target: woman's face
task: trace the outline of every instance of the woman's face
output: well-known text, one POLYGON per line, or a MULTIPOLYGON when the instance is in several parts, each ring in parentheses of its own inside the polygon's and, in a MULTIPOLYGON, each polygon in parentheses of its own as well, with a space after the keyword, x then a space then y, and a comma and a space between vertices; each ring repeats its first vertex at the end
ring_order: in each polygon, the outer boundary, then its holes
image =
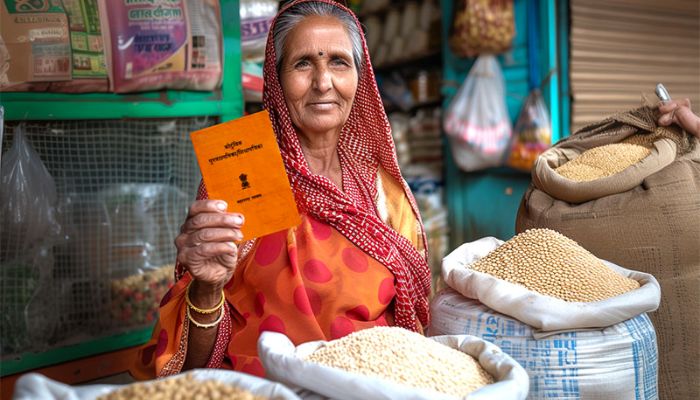
POLYGON ((311 16, 302 20, 289 32, 285 41, 283 57, 280 72, 280 81, 293 124, 305 134, 309 135, 326 133, 334 131, 338 133, 348 118, 356 91, 358 82, 358 74, 353 58, 351 41, 342 23, 334 17, 311 16))

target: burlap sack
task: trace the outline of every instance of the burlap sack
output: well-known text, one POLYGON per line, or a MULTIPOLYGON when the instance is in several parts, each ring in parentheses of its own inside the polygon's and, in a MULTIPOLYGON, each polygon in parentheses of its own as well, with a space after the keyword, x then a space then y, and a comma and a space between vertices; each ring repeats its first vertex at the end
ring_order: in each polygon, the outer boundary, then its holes
MULTIPOLYGON (((618 115, 582 129, 572 136, 558 143, 538 160, 553 168, 533 168, 533 183, 522 199, 516 222, 516 233, 532 228, 551 228, 575 240, 598 257, 654 275, 660 283, 662 296, 660 308, 650 315, 657 332, 659 348, 659 394, 661 399, 700 399, 700 145, 698 140, 682 132, 657 128, 655 110, 646 106, 639 109, 618 115), (563 187, 546 190, 542 182, 553 182, 557 160, 564 162, 566 158, 555 158, 554 154, 578 153, 592 147, 624 141, 636 143, 659 143, 659 138, 667 146, 672 139, 677 151, 672 161, 662 168, 648 168, 636 185, 629 187, 630 173, 623 173, 588 184, 570 185, 574 191, 586 187, 600 191, 588 201, 576 204, 561 200, 563 187)), ((661 166, 666 162, 658 159, 665 150, 652 153, 650 163, 661 166)))

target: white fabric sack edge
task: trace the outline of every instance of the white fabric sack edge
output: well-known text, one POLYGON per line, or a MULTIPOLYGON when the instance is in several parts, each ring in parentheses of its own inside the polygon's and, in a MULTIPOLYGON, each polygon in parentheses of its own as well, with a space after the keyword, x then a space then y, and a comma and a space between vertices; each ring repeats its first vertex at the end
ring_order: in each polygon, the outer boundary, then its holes
POLYGON ((505 242, 493 237, 486 237, 476 241, 463 244, 443 259, 442 266, 442 277, 449 286, 468 298, 475 299, 496 311, 513 317, 541 331, 551 331, 572 330, 584 328, 602 328, 622 322, 643 313, 656 310, 660 303, 660 287, 657 281, 652 275, 623 268, 607 261, 601 260, 613 270, 640 283, 640 288, 615 297, 595 302, 570 302, 537 293, 526 288, 500 279, 488 274, 471 270, 468 265, 485 256, 505 242))
MULTIPOLYGON (((113 385, 103 384, 80 386, 72 386, 58 382, 37 373, 28 373, 19 378, 15 386, 13 400, 55 399, 59 400, 91 400, 130 385, 113 385)), ((258 377, 234 371, 217 369, 196 369, 161 379, 166 380, 180 378, 187 373, 193 373, 194 377, 201 380, 207 380, 214 379, 225 384, 231 384, 263 397, 291 400, 300 400, 300 398, 289 389, 278 383, 269 381, 258 377)), ((135 384, 149 382, 135 382, 135 384)))
MULTIPOLYGON (((291 386, 298 386, 331 398, 341 400, 388 400, 392 399, 415 400, 429 400, 456 399, 451 396, 426 389, 418 389, 402 385, 389 380, 352 373, 307 361, 303 359, 329 342, 323 341, 308 342, 295 347, 288 337, 283 334, 275 332, 264 332, 260 337, 258 343, 258 351, 268 377, 291 386)), ((460 350, 477 358, 484 369, 492 375, 497 382, 475 391, 463 399, 472 400, 482 400, 498 398, 504 400, 522 400, 526 398, 529 388, 529 378, 526 371, 513 359, 496 346, 477 337, 466 335, 449 335, 430 338, 448 346, 460 350)))

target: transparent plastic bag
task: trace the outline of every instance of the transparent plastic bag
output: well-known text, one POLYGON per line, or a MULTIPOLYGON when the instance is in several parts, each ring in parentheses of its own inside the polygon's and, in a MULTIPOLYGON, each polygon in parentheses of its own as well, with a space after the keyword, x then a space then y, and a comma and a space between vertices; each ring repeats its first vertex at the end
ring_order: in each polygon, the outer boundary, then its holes
POLYGON ((243 59, 257 61, 263 59, 270 25, 278 10, 278 0, 241 0, 240 4, 241 34, 241 46, 243 59))
POLYGON ((108 273, 110 279, 122 279, 132 275, 145 273, 171 263, 174 256, 172 243, 179 232, 179 227, 187 212, 186 202, 187 196, 184 192, 175 186, 162 184, 123 184, 108 186, 97 194, 98 207, 102 207, 103 211, 101 215, 109 232, 109 239, 105 251, 109 258, 108 273))
POLYGON ((529 172, 538 156, 543 152, 550 147, 552 135, 550 120, 550 116, 541 93, 540 89, 534 89, 528 96, 519 114, 514 131, 509 156, 506 164, 511 167, 529 172))
POLYGON ((56 186, 54 181, 37 153, 32 147, 24 133, 24 125, 20 124, 15 128, 12 147, 3 155, 0 167, 0 221, 2 228, 1 254, 3 259, 10 260, 26 254, 29 249, 37 244, 51 239, 60 233, 60 225, 55 218, 57 198, 56 186))
POLYGON ((25 351, 31 348, 37 349, 53 335, 58 317, 46 295, 47 283, 51 280, 54 263, 53 248, 60 238, 61 227, 56 218, 57 191, 54 180, 24 134, 24 124, 15 127, 12 146, 2 157, 0 164, 0 278, 2 285, 0 297, 0 353, 12 353, 25 351))
POLYGON ((505 101, 505 84, 501 69, 495 56, 489 55, 483 55, 478 58, 471 69, 468 76, 449 106, 444 119, 444 129, 447 134, 454 159, 458 166, 463 170, 468 172, 501 165, 512 134, 512 129, 505 101))

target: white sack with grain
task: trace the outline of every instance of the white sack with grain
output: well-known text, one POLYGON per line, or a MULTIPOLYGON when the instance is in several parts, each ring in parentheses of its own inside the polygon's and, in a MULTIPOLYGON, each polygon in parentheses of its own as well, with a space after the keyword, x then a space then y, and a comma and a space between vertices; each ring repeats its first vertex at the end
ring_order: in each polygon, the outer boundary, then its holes
MULTIPOLYGON (((505 243, 493 237, 486 237, 476 241, 464 244, 443 259, 442 276, 449 286, 468 298, 477 300, 496 311, 513 317, 541 331, 572 330, 586 328, 602 328, 622 322, 643 313, 656 310, 660 302, 660 290, 658 282, 652 275, 636 271, 626 269, 604 260, 599 260, 614 272, 638 282, 639 288, 597 301, 568 301, 542 293, 541 286, 539 292, 525 286, 504 280, 488 273, 475 271, 471 266, 505 243)), ((532 249, 526 257, 539 259, 543 269, 549 272, 558 271, 546 267, 545 263, 552 262, 552 258, 546 253, 547 249, 542 242, 543 247, 532 249)), ((549 277, 534 275, 533 283, 552 284, 557 281, 556 277, 551 277, 550 283, 544 281, 549 277)), ((584 272, 578 267, 576 274, 584 272)), ((591 289, 586 284, 582 290, 591 289)), ((593 280, 585 279, 588 283, 593 280)))
POLYGON ((315 352, 332 346, 335 341, 314 341, 295 346, 285 335, 274 332, 264 332, 258 342, 259 355, 269 378, 293 387, 297 386, 334 399, 343 400, 387 400, 391 399, 428 400, 466 399, 471 400, 500 399, 525 399, 528 393, 529 379, 524 369, 515 361, 496 346, 476 337, 465 335, 455 335, 426 338, 421 335, 398 328, 383 327, 359 331, 354 334, 377 330, 397 330, 396 342, 419 341, 424 345, 413 346, 410 353, 398 353, 392 358, 385 357, 395 346, 391 343, 382 343, 387 348, 375 349, 376 356, 364 356, 356 359, 356 366, 365 371, 376 369, 380 364, 385 366, 387 372, 378 374, 350 372, 307 360, 315 352), (475 358, 480 366, 493 378, 494 383, 485 385, 465 396, 458 397, 425 388, 418 388, 397 382, 397 377, 388 378, 397 368, 388 367, 391 363, 400 364, 399 370, 407 371, 409 376, 421 371, 439 386, 445 386, 457 372, 447 365, 425 362, 436 351, 432 346, 436 342, 445 345, 445 351, 455 349, 475 358))
MULTIPOLYGON (((29 373, 22 376, 16 383, 13 400, 31 400, 35 399, 54 400, 88 400, 120 398, 120 391, 127 390, 126 397, 133 400, 146 399, 151 400, 159 398, 156 394, 169 398, 178 398, 177 394, 166 388, 171 385, 181 385, 183 381, 192 378, 197 381, 201 381, 200 386, 207 381, 215 381, 217 385, 223 385, 228 386, 228 390, 218 390, 228 400, 233 400, 237 398, 241 400, 255 399, 296 400, 300 399, 295 393, 281 384, 243 373, 233 371, 217 369, 197 369, 158 380, 139 382, 128 385, 115 385, 101 384, 78 386, 71 386, 48 378, 38 373, 29 373), (239 392, 240 396, 232 396, 231 391, 239 392), (144 396, 135 393, 134 389, 138 392, 143 392, 144 396), (141 390, 150 385, 151 389, 141 390)), ((180 393, 181 398, 199 398, 188 388, 181 388, 180 393)), ((203 397, 213 399, 218 397, 210 393, 203 397)))

